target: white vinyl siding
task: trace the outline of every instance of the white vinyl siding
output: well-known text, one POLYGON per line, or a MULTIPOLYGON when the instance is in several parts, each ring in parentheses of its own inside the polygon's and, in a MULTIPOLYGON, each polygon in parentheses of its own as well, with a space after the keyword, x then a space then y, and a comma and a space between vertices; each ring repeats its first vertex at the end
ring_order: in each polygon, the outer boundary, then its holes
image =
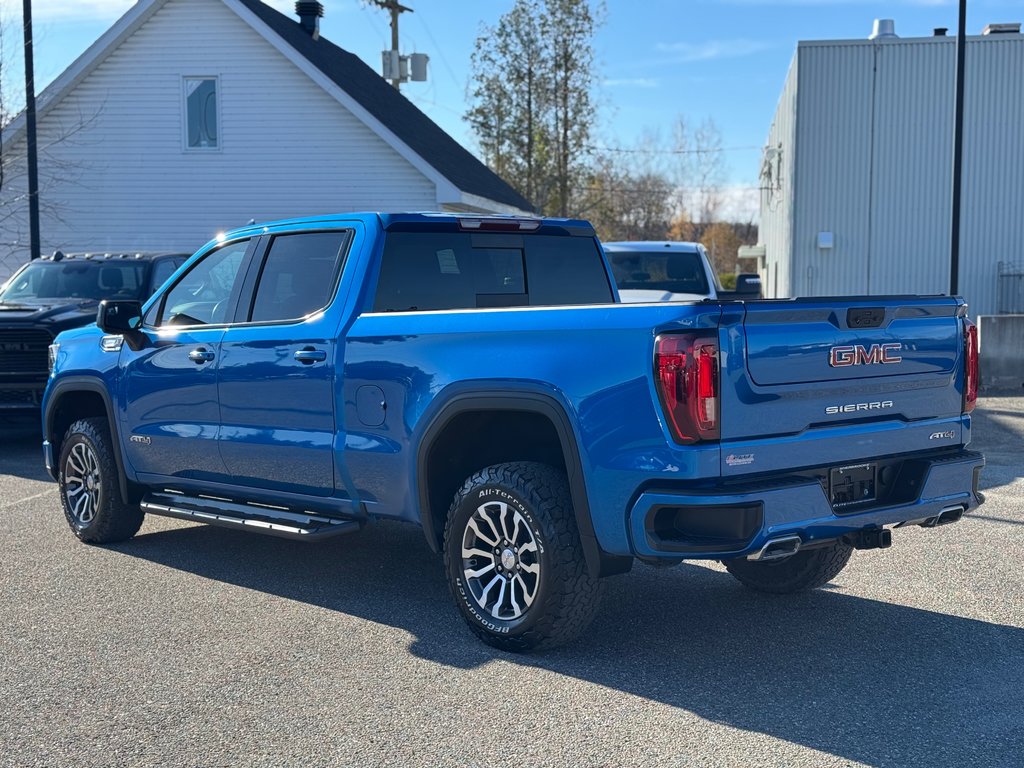
MULTIPOLYGON (((39 120, 42 250, 193 250, 223 231, 249 222, 359 210, 428 210, 437 208, 437 186, 263 38, 224 3, 208 0, 169 0, 39 120), (192 76, 217 78, 219 150, 183 151, 186 120, 183 79, 192 76)), ((28 230, 24 199, 24 169, 10 167, 2 194, 7 204, 16 196, 18 213, 0 226, 0 281, 27 257, 28 230)), ((24 156, 24 142, 4 148, 7 157, 24 156)))

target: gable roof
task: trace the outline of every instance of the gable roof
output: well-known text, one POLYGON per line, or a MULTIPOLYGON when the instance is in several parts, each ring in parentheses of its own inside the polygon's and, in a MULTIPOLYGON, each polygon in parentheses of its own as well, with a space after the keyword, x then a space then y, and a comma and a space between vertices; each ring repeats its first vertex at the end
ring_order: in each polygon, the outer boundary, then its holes
POLYGON ((315 40, 298 22, 258 0, 238 0, 294 49, 355 100, 410 148, 461 190, 527 211, 533 210, 533 205, 448 134, 357 56, 339 47, 322 36, 315 40))
POLYGON ((357 56, 339 47, 322 36, 315 40, 297 21, 268 6, 260 0, 238 0, 287 43, 357 102, 412 150, 461 190, 527 211, 534 209, 529 202, 436 124, 357 56))
MULTIPOLYGON (((292 51, 301 60, 326 79, 331 90, 336 88, 355 104, 356 112, 365 111, 371 128, 376 123, 391 135, 415 156, 413 164, 423 170, 426 165, 461 193, 523 211, 533 211, 533 205, 449 135, 359 58, 321 36, 316 40, 301 28, 300 23, 257 0, 222 0, 229 6, 236 5, 243 19, 250 14, 270 32, 259 31, 269 40, 275 36, 284 46, 274 44, 287 55, 292 51)), ((114 49, 152 15, 167 0, 139 0, 130 10, 38 96, 37 110, 40 117, 74 87, 114 49)), ((5 143, 15 140, 24 128, 23 112, 3 129, 5 143)))

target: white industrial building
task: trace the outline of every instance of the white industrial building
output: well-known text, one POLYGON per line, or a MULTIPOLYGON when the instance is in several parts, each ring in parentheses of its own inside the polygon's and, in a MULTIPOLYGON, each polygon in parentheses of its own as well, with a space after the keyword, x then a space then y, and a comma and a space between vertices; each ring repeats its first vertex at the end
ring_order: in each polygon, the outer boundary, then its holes
MULTIPOLYGON (((949 290, 949 256, 956 38, 938 35, 925 38, 878 37, 874 39, 799 42, 768 137, 761 169, 761 245, 757 248, 767 297, 868 294, 938 294, 949 290)), ((968 36, 966 47, 965 111, 959 292, 970 302, 972 315, 1024 310, 1024 278, 1011 274, 1024 271, 1024 37, 1018 31, 968 36)))

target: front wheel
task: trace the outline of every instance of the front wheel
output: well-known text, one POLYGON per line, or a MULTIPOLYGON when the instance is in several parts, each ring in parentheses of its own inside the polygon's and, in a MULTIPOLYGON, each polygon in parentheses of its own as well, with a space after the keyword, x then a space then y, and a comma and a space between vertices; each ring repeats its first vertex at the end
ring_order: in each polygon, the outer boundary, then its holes
POLYGON ((446 523, 444 553, 449 585, 461 614, 475 634, 486 643, 500 649, 517 652, 556 646, 574 639, 589 625, 598 608, 600 582, 587 570, 565 474, 549 466, 525 461, 491 466, 470 477, 456 495, 446 523))
POLYGON ((833 544, 800 551, 783 559, 760 562, 741 559, 723 560, 729 573, 746 586, 757 591, 779 594, 787 594, 821 587, 833 579, 845 568, 853 552, 853 547, 837 539, 833 544))
POLYGON ((84 542, 96 544, 112 543, 130 539, 141 527, 145 515, 138 506, 125 504, 120 496, 118 471, 113 453, 114 449, 106 420, 101 418, 89 418, 74 422, 65 434, 60 452, 58 481, 62 505, 69 525, 77 537, 84 542))

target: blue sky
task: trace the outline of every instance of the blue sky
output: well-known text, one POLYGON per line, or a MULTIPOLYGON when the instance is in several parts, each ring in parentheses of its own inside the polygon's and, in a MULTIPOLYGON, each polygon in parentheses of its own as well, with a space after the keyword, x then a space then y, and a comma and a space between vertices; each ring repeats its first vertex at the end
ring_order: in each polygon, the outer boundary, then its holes
MULTIPOLYGON (((734 212, 742 217, 755 206, 756 196, 745 192, 756 184, 759 155, 797 40, 867 38, 875 17, 894 18, 899 36, 930 36, 934 27, 945 26, 955 33, 957 10, 955 0, 781 0, 606 0, 606 20, 595 39, 600 88, 596 143, 611 147, 631 147, 644 133, 657 132, 668 139, 673 122, 681 114, 694 124, 709 116, 719 125, 725 152, 726 183, 733 187, 734 212)), ((401 16, 402 51, 430 54, 430 81, 403 85, 403 92, 454 137, 474 149, 473 137, 463 120, 471 50, 482 23, 494 24, 513 0, 404 0, 415 12, 401 16)), ((34 0, 37 81, 40 88, 54 78, 131 5, 133 0, 34 0)), ((390 44, 387 14, 358 0, 322 0, 326 10, 321 33, 379 70, 381 51, 390 44)), ((1024 0, 969 0, 968 34, 978 34, 987 22, 1024 21, 1024 0)), ((20 0, 0 0, 7 53, 20 38, 20 0)), ((270 4, 289 14, 295 4, 289 0, 270 0, 270 4)), ((18 50, 6 73, 20 79, 18 50)))

